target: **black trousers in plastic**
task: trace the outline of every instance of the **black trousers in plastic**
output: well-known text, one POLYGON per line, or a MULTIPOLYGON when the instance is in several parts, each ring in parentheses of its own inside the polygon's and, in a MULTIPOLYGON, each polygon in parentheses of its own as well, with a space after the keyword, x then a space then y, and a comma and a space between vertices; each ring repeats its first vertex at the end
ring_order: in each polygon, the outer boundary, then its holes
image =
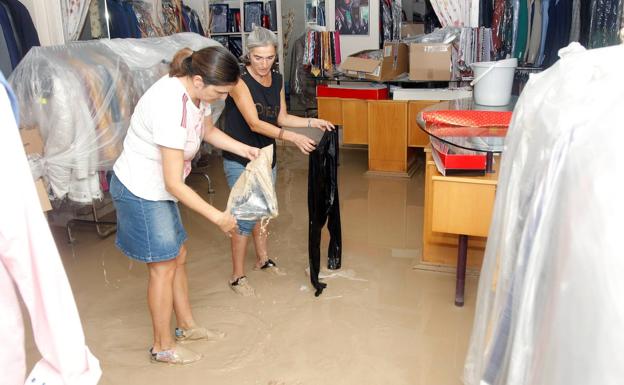
POLYGON ((309 156, 308 191, 309 237, 309 254, 310 276, 311 282, 316 290, 315 296, 319 296, 327 285, 319 281, 320 263, 320 245, 322 229, 327 221, 330 238, 328 253, 328 269, 339 269, 341 265, 342 247, 338 187, 338 177, 337 173, 339 149, 338 142, 338 132, 334 131, 326 131, 316 148, 309 156))

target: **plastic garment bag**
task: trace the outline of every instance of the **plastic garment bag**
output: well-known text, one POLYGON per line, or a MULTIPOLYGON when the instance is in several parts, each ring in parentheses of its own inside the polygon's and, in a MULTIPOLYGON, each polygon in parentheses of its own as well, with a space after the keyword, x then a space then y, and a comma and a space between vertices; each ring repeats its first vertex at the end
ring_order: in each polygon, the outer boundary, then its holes
POLYGON ((277 217, 278 213, 277 199, 272 179, 272 171, 271 167, 273 156, 273 146, 269 145, 261 149, 260 156, 256 159, 249 162, 246 167, 245 171, 241 175, 232 188, 229 197, 226 210, 232 214, 238 220, 245 220, 249 221, 266 220, 277 217))
POLYGON ((0 75, 0 177, 4 182, 0 195, 0 277, 0 340, 3 346, 0 350, 0 371, 3 385, 41 384, 84 385, 96 385, 101 375, 101 369, 98 361, 91 353, 86 345, 81 322, 71 288, 47 221, 44 216, 31 175, 13 114, 12 103, 7 96, 11 94, 9 88, 5 88, 2 73, 0 75), (40 358, 27 364, 32 370, 25 381, 27 365, 24 332, 25 325, 22 312, 28 311, 29 324, 40 358))
POLYGON ((621 384, 624 377, 624 303, 620 297, 624 291, 622 247, 622 228, 624 224, 624 182, 620 176, 624 171, 624 154, 621 150, 624 134, 621 113, 624 107, 624 87, 613 87, 621 81, 621 64, 624 60, 624 46, 619 46, 585 51, 577 42, 560 51, 561 59, 547 71, 532 75, 515 107, 502 158, 494 211, 479 284, 476 313, 464 374, 464 383, 468 385, 495 384, 568 385, 621 384))
MULTIPOLYGON (((21 107, 20 116, 20 129, 39 129, 44 143, 44 149, 39 167, 53 199, 60 200, 67 198, 74 202, 88 203, 103 197, 98 171, 110 170, 120 153, 134 107, 143 93, 168 71, 168 63, 177 51, 185 47, 195 50, 219 44, 212 40, 190 32, 161 38, 129 39, 103 39, 85 42, 71 42, 62 46, 34 47, 14 70, 9 79, 21 107)), ((213 121, 217 120, 216 112, 223 111, 223 102, 214 106, 213 121)))
POLYGON ((618 32, 621 27, 622 7, 622 0, 591 0, 591 7, 590 5, 591 16, 589 30, 589 35, 588 48, 595 48, 618 44, 618 32))
POLYGON ((338 177, 337 173, 339 152, 338 133, 335 129, 334 131, 326 131, 314 151, 309 154, 308 189, 309 237, 309 254, 310 276, 311 282, 315 289, 315 296, 319 296, 327 285, 319 281, 320 263, 320 251, 321 231, 327 221, 330 238, 328 253, 328 269, 339 269, 341 265, 342 250, 338 187, 338 177))

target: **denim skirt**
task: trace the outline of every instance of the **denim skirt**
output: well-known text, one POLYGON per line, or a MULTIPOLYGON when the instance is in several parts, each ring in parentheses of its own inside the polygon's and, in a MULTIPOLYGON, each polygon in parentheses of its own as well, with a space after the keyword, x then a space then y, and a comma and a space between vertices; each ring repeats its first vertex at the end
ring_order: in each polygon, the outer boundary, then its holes
POLYGON ((115 206, 117 219, 116 246, 130 258, 146 263, 167 261, 173 259, 177 256, 182 245, 187 238, 187 234, 183 227, 177 202, 167 200, 157 201, 146 200, 136 196, 129 191, 113 173, 110 184, 110 192, 115 206))

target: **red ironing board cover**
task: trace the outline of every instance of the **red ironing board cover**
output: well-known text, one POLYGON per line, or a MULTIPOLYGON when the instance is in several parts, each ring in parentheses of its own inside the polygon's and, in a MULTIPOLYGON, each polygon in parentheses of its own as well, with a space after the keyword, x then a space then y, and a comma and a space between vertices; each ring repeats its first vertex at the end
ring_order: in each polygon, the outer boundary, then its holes
POLYGON ((508 127, 510 123, 512 111, 487 111, 465 110, 440 110, 438 111, 427 111, 422 113, 422 117, 427 125, 446 126, 469 127, 508 127))

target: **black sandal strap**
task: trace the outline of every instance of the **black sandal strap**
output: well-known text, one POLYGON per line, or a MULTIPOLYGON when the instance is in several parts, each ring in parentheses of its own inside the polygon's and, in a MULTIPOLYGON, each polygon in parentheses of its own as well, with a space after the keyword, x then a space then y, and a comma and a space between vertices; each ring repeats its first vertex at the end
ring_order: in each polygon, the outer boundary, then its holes
POLYGON ((271 267, 275 267, 277 266, 276 263, 269 258, 263 265, 261 268, 261 269, 265 269, 271 267))
POLYGON ((244 278, 246 278, 246 276, 242 276, 240 277, 239 277, 235 280, 232 282, 230 282, 231 287, 232 286, 236 286, 239 285, 239 281, 244 278))

